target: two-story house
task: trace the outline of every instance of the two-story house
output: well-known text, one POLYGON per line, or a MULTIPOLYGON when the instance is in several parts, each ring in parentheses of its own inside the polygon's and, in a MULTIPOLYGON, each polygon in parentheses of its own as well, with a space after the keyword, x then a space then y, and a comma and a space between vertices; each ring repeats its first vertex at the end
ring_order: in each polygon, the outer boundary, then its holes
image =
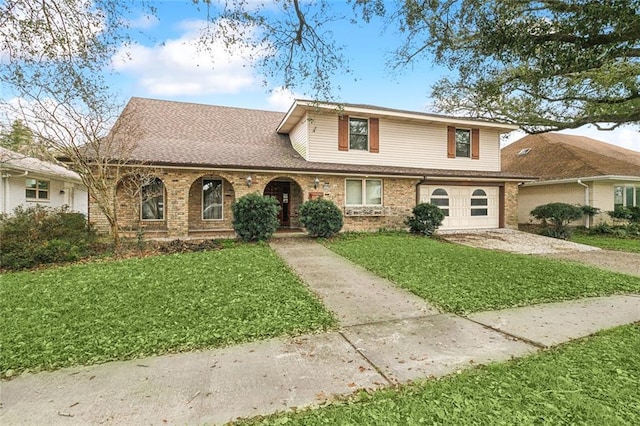
MULTIPOLYGON (((253 191, 277 198, 282 208, 279 217, 282 228, 299 228, 298 206, 306 200, 323 197, 332 201, 344 212, 345 230, 376 230, 382 228, 404 228, 404 221, 418 202, 431 202, 441 207, 446 216, 442 229, 459 229, 517 227, 517 184, 527 179, 520 175, 500 172, 500 135, 516 128, 511 125, 363 105, 322 103, 297 99, 286 113, 146 99, 132 98, 123 113, 136 118, 140 136, 128 160, 154 173, 137 196, 129 196, 122 181, 115 183, 121 226, 140 225, 148 232, 174 237, 232 233, 232 205, 236 199, 253 191)), ((96 207, 91 207, 91 220, 99 229, 108 230, 96 207)))

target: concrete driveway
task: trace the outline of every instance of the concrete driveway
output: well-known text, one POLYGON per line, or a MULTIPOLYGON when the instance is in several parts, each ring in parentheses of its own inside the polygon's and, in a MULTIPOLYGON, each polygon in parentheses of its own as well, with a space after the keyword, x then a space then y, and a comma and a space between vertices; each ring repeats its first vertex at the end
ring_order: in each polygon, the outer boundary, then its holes
POLYGON ((502 229, 475 230, 453 231, 438 231, 437 234, 448 241, 473 247, 525 254, 552 254, 570 252, 584 252, 601 251, 600 248, 528 233, 510 229, 500 228, 502 229))

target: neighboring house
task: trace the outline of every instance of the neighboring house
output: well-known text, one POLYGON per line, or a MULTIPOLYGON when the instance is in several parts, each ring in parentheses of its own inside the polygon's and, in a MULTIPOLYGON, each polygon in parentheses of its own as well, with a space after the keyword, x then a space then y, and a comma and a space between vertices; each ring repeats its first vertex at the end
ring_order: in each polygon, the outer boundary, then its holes
POLYGON ((88 198, 87 191, 79 175, 61 166, 22 155, 4 148, 0 147, 0 214, 11 214, 16 207, 21 205, 26 207, 37 204, 49 207, 59 207, 67 204, 71 210, 88 215, 88 198))
MULTIPOLYGON (((502 167, 505 172, 526 174, 539 177, 538 181, 525 183, 520 187, 518 215, 520 223, 529 223, 534 221, 529 212, 537 206, 553 202, 561 202, 579 205, 589 205, 600 209, 601 213, 594 218, 594 223, 611 220, 606 213, 618 206, 640 206, 640 152, 626 149, 590 138, 556 133, 547 133, 535 135, 529 135, 502 149, 502 167)), ((587 217, 582 224, 589 225, 587 217)))
MULTIPOLYGON (((155 178, 143 187, 141 196, 128 196, 121 182, 117 186, 119 224, 124 231, 131 226, 142 226, 147 233, 161 236, 182 237, 232 232, 232 204, 241 196, 253 192, 275 197, 282 207, 279 217, 281 228, 299 228, 298 206, 306 200, 322 197, 334 201, 344 214, 344 230, 369 230, 404 227, 404 221, 418 202, 427 201, 439 205, 447 214, 443 229, 517 227, 517 185, 525 179, 519 174, 501 172, 500 164, 500 135, 516 128, 511 125, 361 105, 320 103, 297 99, 286 113, 137 98, 132 98, 122 114, 136 120, 141 135, 128 160, 155 172, 155 178)), ((90 219, 100 230, 108 231, 105 219, 93 205, 90 219)))

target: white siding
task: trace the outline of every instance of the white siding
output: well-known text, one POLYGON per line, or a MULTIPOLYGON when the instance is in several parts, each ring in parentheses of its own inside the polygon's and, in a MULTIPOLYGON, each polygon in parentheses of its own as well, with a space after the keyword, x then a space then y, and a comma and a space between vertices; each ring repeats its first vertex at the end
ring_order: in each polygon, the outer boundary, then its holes
POLYGON ((308 161, 368 165, 382 165, 404 167, 431 168, 453 170, 500 171, 500 154, 499 131, 491 129, 480 129, 480 159, 461 158, 447 159, 447 126, 439 124, 418 124, 410 122, 394 121, 387 119, 380 119, 380 153, 372 153, 361 151, 338 151, 338 117, 334 115, 323 115, 315 114, 313 118, 313 131, 309 131, 308 161))
POLYGON ((65 205, 69 205, 70 209, 87 215, 88 205, 88 200, 86 188, 82 185, 44 177, 29 174, 28 176, 18 175, 3 178, 0 184, 2 187, 0 194, 3 198, 0 202, 0 213, 4 213, 11 214, 16 207, 21 205, 27 207, 31 205, 40 204, 44 206, 56 208, 65 205), (27 178, 33 178, 49 181, 49 200, 30 201, 26 201, 25 184, 27 178))
POLYGON ((293 147, 303 158, 307 159, 308 151, 307 153, 308 143, 308 134, 309 130, 308 119, 307 120, 308 115, 305 115, 301 121, 293 128, 289 135, 293 147))

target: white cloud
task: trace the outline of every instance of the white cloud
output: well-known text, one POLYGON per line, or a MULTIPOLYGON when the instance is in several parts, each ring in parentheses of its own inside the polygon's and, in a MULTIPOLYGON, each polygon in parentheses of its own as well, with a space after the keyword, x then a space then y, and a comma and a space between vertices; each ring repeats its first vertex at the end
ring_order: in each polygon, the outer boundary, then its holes
POLYGON ((156 16, 149 14, 143 14, 136 18, 128 21, 131 28, 138 29, 149 29, 154 27, 158 25, 159 20, 156 16))
POLYGON ((221 41, 210 42, 204 47, 201 42, 201 30, 208 24, 204 21, 184 21, 180 27, 185 31, 182 36, 151 47, 136 43, 122 48, 113 59, 114 68, 118 71, 134 76, 148 94, 158 96, 204 95, 236 93, 259 83, 253 71, 252 62, 247 57, 259 57, 259 52, 252 52, 250 46, 237 46, 237 54, 229 53, 221 41))
MULTIPOLYGON (((621 127, 611 131, 601 131, 591 125, 587 125, 576 129, 564 130, 559 133, 584 136, 588 137, 622 147, 631 150, 640 151, 640 128, 632 125, 621 127)), ((508 134, 502 144, 503 147, 520 139, 526 135, 526 133, 518 130, 508 134)))
POLYGON ((288 89, 283 87, 280 87, 273 90, 267 100, 270 107, 275 110, 280 111, 287 111, 291 106, 293 102, 296 97, 296 95, 288 89))

